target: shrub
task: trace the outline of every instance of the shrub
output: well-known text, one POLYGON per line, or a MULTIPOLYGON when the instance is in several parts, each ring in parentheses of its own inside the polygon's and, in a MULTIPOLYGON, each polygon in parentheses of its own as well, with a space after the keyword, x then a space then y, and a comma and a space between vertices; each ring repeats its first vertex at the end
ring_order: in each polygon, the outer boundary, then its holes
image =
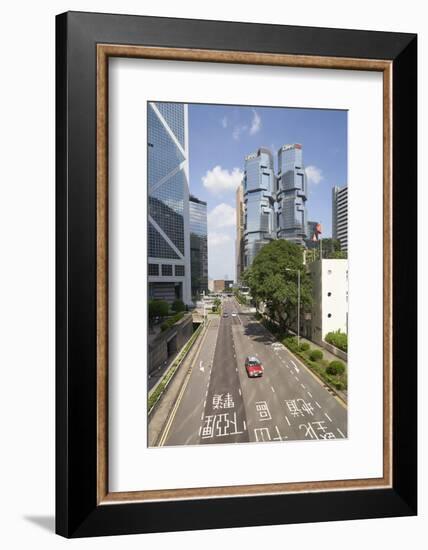
POLYGON ((334 332, 329 332, 325 337, 325 341, 338 348, 345 352, 347 352, 347 335, 346 333, 342 333, 339 328, 339 330, 334 332))
POLYGON ((301 343, 299 347, 300 349, 300 351, 308 351, 310 350, 310 346, 309 343, 305 342, 301 343))
POLYGON ((293 351, 298 351, 297 338, 293 336, 290 336, 285 338, 284 339, 282 342, 284 345, 293 351))
POLYGON ((342 362, 337 360, 332 360, 326 370, 328 374, 337 375, 342 375, 345 371, 345 366, 342 362))
POLYGON ((161 331, 164 331, 170 328, 184 316, 184 312, 180 312, 168 319, 161 324, 161 331))
POLYGON ((345 386, 344 385, 341 381, 335 381, 333 384, 336 389, 339 390, 343 390, 345 386))
POLYGON ((178 299, 174 301, 172 305, 172 310, 178 313, 179 312, 185 311, 186 307, 183 301, 178 299))
POLYGON ((310 359, 313 361, 319 361, 323 359, 323 354, 321 350, 317 349, 313 350, 312 350, 310 354, 310 359))

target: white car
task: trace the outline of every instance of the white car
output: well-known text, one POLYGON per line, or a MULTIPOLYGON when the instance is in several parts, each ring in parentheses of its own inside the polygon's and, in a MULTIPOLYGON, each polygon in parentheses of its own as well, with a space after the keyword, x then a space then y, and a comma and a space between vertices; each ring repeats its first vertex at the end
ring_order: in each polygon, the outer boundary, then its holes
POLYGON ((236 312, 232 312, 231 316, 232 314, 232 317, 236 317, 237 315, 237 313, 236 312))

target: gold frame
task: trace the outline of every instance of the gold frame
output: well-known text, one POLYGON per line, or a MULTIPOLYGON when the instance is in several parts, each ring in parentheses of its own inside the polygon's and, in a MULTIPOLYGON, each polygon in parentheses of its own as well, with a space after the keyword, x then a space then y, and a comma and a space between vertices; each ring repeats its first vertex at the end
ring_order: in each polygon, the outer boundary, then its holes
POLYGON ((97 505, 105 505, 111 503, 151 501, 157 500, 259 495, 300 492, 387 488, 392 487, 392 261, 392 61, 347 58, 226 51, 102 44, 97 44, 97 51, 97 466, 97 505), (108 257, 108 61, 109 57, 125 57, 155 59, 298 67, 374 71, 383 72, 383 225, 384 229, 383 286, 383 473, 383 478, 268 484, 122 492, 109 492, 108 487, 108 257))

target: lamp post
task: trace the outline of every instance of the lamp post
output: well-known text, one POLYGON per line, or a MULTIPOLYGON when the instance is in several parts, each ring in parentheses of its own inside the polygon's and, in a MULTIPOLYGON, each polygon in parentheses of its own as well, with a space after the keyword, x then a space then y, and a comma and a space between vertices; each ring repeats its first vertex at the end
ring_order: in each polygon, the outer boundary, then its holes
POLYGON ((297 272, 298 278, 298 296, 297 315, 297 337, 298 347, 300 344, 300 270, 298 269, 285 268, 286 271, 297 272))

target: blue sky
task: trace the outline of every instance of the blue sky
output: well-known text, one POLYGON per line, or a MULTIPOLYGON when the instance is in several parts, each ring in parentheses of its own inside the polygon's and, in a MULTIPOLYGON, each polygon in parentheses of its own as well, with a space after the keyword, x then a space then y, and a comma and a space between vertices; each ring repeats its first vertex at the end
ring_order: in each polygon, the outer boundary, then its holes
POLYGON ((244 168, 244 157, 262 146, 270 148, 274 154, 276 172, 276 155, 278 148, 284 144, 301 143, 303 148, 303 159, 308 178, 309 192, 307 204, 308 220, 321 222, 323 227, 323 237, 331 237, 331 187, 347 185, 347 111, 324 110, 189 104, 189 136, 190 192, 208 203, 208 237, 209 277, 214 279, 226 277, 235 279, 235 192, 244 168))

